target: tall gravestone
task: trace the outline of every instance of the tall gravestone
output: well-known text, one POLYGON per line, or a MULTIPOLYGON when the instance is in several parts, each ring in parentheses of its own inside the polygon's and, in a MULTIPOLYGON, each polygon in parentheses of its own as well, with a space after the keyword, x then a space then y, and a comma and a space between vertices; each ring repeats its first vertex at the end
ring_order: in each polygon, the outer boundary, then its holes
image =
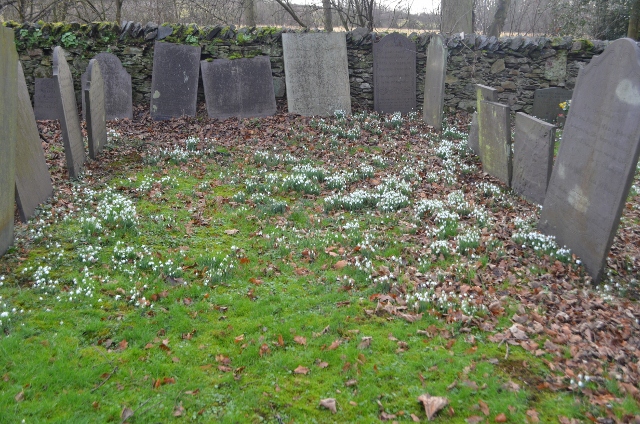
POLYGON ((559 114, 563 112, 559 104, 571 99, 573 91, 557 87, 553 87, 551 88, 539 89, 534 91, 534 100, 533 104, 532 115, 544 121, 551 123, 556 121, 559 114))
POLYGON ((469 127, 468 140, 467 138, 468 148, 477 155, 479 155, 479 134, 478 117, 478 113, 474 112, 472 115, 472 119, 469 127))
POLYGON ((515 140, 513 158, 513 164, 512 187, 516 192, 532 202, 541 205, 544 200, 553 165, 553 158, 555 142, 555 126, 536 118, 520 112, 516 114, 515 125, 515 140))
POLYGON ((107 142, 105 103, 105 89, 99 63, 96 59, 91 59, 87 68, 87 78, 83 86, 83 97, 87 112, 86 115, 86 125, 88 137, 89 156, 95 160, 98 154, 107 142))
POLYGON ((15 166, 17 115, 17 79, 18 57, 14 42, 14 34, 13 30, 0 25, 0 256, 4 254, 13 242, 14 222, 15 187, 15 166))
POLYGON ((337 110, 342 110, 349 114, 351 113, 351 103, 347 56, 346 37, 344 33, 282 33, 282 38, 288 108, 289 112, 307 116, 315 115, 328 116, 333 114, 337 110))
POLYGON ((52 78, 35 78, 34 103, 34 113, 37 120, 54 120, 59 119, 61 108, 60 99, 57 93, 55 80, 52 78))
POLYGON ((34 214, 36 208, 54 194, 51 179, 39 135, 34 113, 31 104, 28 90, 21 63, 17 64, 17 88, 18 93, 17 102, 17 133, 15 183, 15 193, 20 219, 24 222, 28 221, 34 214))
POLYGON ((210 62, 201 60, 201 69, 208 115, 213 118, 224 119, 231 117, 245 118, 270 116, 276 114, 276 105, 270 61, 269 56, 258 56, 250 59, 246 58, 233 60, 223 59, 216 59, 210 62))
POLYGON ((378 43, 373 44, 373 75, 374 109, 381 113, 390 113, 399 112, 405 114, 416 109, 416 44, 403 35, 395 33, 384 36, 378 43))
POLYGON ((482 113, 482 101, 496 102, 498 101, 497 94, 497 90, 490 87, 483 85, 477 84, 475 85, 476 91, 476 103, 477 123, 478 127, 477 129, 478 139, 470 139, 469 142, 471 149, 475 151, 479 155, 481 159, 480 140, 481 130, 480 126, 482 121, 481 119, 482 113))
MULTIPOLYGON (((132 96, 132 88, 131 75, 126 71, 118 57, 110 53, 103 52, 96 55, 93 59, 97 61, 99 65, 104 87, 105 119, 108 121, 118 119, 133 119, 132 96)), ((82 86, 84 87, 88 76, 88 69, 87 72, 83 73, 81 79, 82 86)), ((86 120, 86 108, 84 95, 82 109, 86 120)))
POLYGON ((156 42, 154 46, 150 113, 153 120, 165 120, 185 116, 195 117, 196 113, 196 108, 201 49, 200 47, 160 42, 156 42))
POLYGON ((60 116, 60 121, 64 145, 66 162, 70 178, 78 178, 82 172, 86 157, 85 156, 84 146, 73 83, 72 75, 65 58, 63 48, 57 45, 53 52, 53 73, 56 84, 56 90, 62 106, 60 116))
POLYGON ((501 181, 509 187, 511 183, 512 169, 511 134, 510 111, 509 106, 504 105, 492 102, 482 101, 482 112, 479 116, 480 126, 479 124, 480 154, 483 170, 501 181))
POLYGON ((441 14, 441 33, 447 35, 464 32, 465 33, 473 33, 473 12, 474 0, 447 0, 441 2, 442 13, 441 14))
POLYGON ((444 38, 440 35, 435 35, 431 37, 427 50, 427 56, 424 92, 423 119, 427 124, 432 126, 439 132, 442 128, 443 113, 444 105, 445 83, 447 56, 447 50, 444 44, 444 38))
POLYGON ((564 128, 562 140, 545 198, 539 224, 540 230, 546 234, 554 235, 559 246, 565 245, 580 257, 586 269, 596 282, 601 278, 609 250, 612 244, 633 179, 640 151, 640 51, 634 40, 620 39, 611 43, 600 56, 595 57, 580 73, 573 95, 570 111, 564 128))

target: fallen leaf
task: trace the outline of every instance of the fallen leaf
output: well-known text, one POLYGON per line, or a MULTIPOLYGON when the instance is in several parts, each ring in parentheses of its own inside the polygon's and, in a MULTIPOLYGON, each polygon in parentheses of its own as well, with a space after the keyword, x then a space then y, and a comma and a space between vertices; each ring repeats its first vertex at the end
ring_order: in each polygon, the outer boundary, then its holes
POLYGON ((347 266, 348 264, 349 263, 345 260, 341 260, 334 264, 333 268, 338 270, 343 268, 347 266))
POLYGON ((24 399, 24 391, 20 391, 14 398, 16 402, 22 402, 24 399))
POLYGON ((260 357, 262 357, 264 355, 269 353, 270 351, 270 350, 269 346, 265 343, 263 343, 260 348, 259 353, 260 357))
POLYGON ((491 413, 490 412, 488 405, 484 402, 485 401, 479 400, 478 404, 479 404, 480 409, 486 417, 487 416, 491 413))
POLYGON ((305 375, 309 373, 309 368, 299 365, 294 371, 295 374, 301 374, 305 375))
POLYGON ((337 406, 335 398, 329 398, 325 399, 320 400, 320 406, 321 406, 329 410, 334 414, 338 411, 337 410, 336 406, 337 406))
POLYGON ((413 422, 420 422, 420 420, 418 416, 412 413, 411 415, 410 413, 410 417, 411 417, 413 422))
POLYGON ((526 414, 530 423, 536 423, 540 422, 537 411, 535 409, 531 409, 526 411, 526 414))
POLYGON ((126 407, 122 410, 121 415, 121 421, 123 422, 134 415, 134 411, 130 408, 126 407))
POLYGON ((524 330, 519 329, 517 324, 514 324, 513 326, 509 328, 509 330, 515 339, 520 340, 527 340, 528 338, 527 334, 523 331, 524 330))
POLYGON ((360 344, 358 345, 358 349, 365 349, 370 347, 372 339, 372 337, 368 336, 364 336, 366 337, 362 337, 360 344))
POLYGON ((418 397, 418 401, 422 403, 424 407, 427 418, 430 422, 437 412, 438 412, 446 406, 449 402, 447 398, 443 397, 432 396, 428 394, 423 394, 418 397))
POLYGON ((328 362, 326 362, 322 361, 324 362, 319 362, 317 365, 318 367, 323 369, 328 367, 329 366, 328 362))
POLYGON ((234 338, 234 342, 237 343, 238 343, 244 340, 245 336, 246 335, 242 334, 234 338))
POLYGON ((234 235, 238 233, 240 231, 237 229, 231 229, 227 230, 224 230, 225 234, 230 235, 234 235))
POLYGON ((499 413, 495 418, 495 422, 499 423, 503 423, 507 422, 507 418, 505 414, 503 413, 499 413))
POLYGON ((295 336, 294 339, 295 342, 302 345, 306 346, 307 341, 305 337, 301 336, 295 336))
POLYGON ((174 408, 173 415, 174 417, 178 417, 182 416, 185 412, 185 408, 183 407, 181 402, 174 408))
POLYGON ((465 421, 466 423, 471 424, 476 424, 484 421, 484 418, 480 416, 469 416, 465 421))
POLYGON ((390 414, 383 411, 380 415, 379 417, 381 421, 385 421, 392 420, 396 419, 398 417, 394 414, 390 414))
POLYGON ((345 382, 345 386, 349 387, 355 385, 357 385, 357 380, 353 379, 351 379, 345 382))
POLYGON ((128 341, 127 343, 126 339, 123 339, 118 345, 120 350, 124 350, 127 349, 128 345, 128 341))
POLYGON ((335 350, 341 344, 341 340, 339 339, 338 339, 333 342, 332 343, 327 349, 330 350, 335 350))

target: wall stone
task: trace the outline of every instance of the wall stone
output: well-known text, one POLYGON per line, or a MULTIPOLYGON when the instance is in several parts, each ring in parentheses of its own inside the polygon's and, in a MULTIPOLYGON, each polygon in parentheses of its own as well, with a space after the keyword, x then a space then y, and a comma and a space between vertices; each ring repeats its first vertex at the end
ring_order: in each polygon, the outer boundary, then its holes
MULTIPOLYGON (((159 39, 169 42, 201 45, 203 59, 253 57, 257 55, 270 55, 275 90, 278 97, 286 97, 281 33, 294 30, 269 27, 260 28, 210 27, 148 23, 124 22, 122 26, 112 23, 95 23, 83 25, 76 23, 24 23, 7 22, 3 25, 14 29, 17 47, 31 94, 36 77, 51 77, 51 50, 57 45, 63 46, 68 54, 67 60, 73 73, 79 101, 80 89, 80 76, 85 70, 90 59, 98 53, 106 51, 117 55, 132 77, 134 103, 149 103, 154 40, 159 39)), ((573 89, 579 70, 587 64, 593 56, 601 53, 607 45, 608 41, 592 41, 567 37, 550 39, 541 37, 503 37, 499 39, 466 33, 463 40, 457 35, 446 40, 449 53, 445 93, 445 107, 450 111, 459 110, 475 111, 475 84, 483 84, 498 90, 498 101, 509 105, 512 111, 531 112, 534 90, 556 86, 573 89)), ((346 34, 352 106, 354 110, 373 110, 373 64, 372 43, 385 35, 358 28, 346 34)), ((417 46, 417 105, 422 106, 427 48, 432 34, 412 34, 408 36, 417 46)), ((199 100, 205 100, 200 91, 199 100)))

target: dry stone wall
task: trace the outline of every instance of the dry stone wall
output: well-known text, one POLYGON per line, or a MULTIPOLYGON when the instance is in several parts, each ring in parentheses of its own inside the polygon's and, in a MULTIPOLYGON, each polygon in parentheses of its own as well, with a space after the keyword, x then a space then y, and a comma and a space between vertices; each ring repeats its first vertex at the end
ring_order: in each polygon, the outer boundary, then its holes
MULTIPOLYGON (((161 40, 176 43, 200 45, 202 49, 202 60, 224 58, 230 59, 263 55, 270 56, 275 91, 278 98, 286 97, 281 33, 294 30, 274 28, 199 27, 195 25, 177 25, 127 22, 122 25, 111 23, 95 23, 83 25, 76 23, 56 23, 20 24, 10 22, 3 24, 14 29, 17 47, 31 94, 33 94, 34 78, 51 77, 51 55, 53 47, 61 44, 68 54, 67 60, 73 73, 79 102, 80 98, 80 76, 93 56, 101 52, 110 52, 119 57, 127 71, 132 75, 133 103, 149 103, 154 41, 161 40)), ((445 107, 450 111, 460 109, 471 111, 475 109, 475 83, 498 89, 498 102, 508 104, 513 112, 522 111, 531 114, 534 92, 538 88, 556 87, 573 88, 579 70, 604 50, 608 42, 569 38, 489 37, 466 33, 464 40, 457 36, 447 38, 446 43, 449 52, 445 94, 445 107)), ((359 28, 346 34, 351 95, 353 109, 373 109, 373 43, 385 35, 359 28)), ((416 45, 417 52, 416 69, 417 75, 416 104, 422 106, 427 48, 432 34, 413 34, 408 36, 416 45)), ((204 101, 201 82, 199 100, 204 101)))

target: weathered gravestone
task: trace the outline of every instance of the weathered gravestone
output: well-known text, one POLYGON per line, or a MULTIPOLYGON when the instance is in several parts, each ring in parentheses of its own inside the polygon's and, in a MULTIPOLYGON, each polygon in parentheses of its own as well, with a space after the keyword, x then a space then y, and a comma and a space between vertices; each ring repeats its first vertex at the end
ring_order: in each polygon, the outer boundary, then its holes
POLYGON ((289 112, 308 116, 315 115, 328 116, 339 110, 351 114, 351 104, 346 43, 346 37, 344 33, 335 33, 286 33, 282 34, 286 89, 289 112))
POLYGON ((448 0, 441 2, 442 11, 441 16, 441 33, 447 35, 463 32, 466 33, 473 33, 473 12, 474 0, 448 0))
POLYGON ((482 101, 482 112, 479 116, 479 143, 480 155, 484 172, 489 174, 500 180, 510 187, 512 172, 511 131, 510 114, 510 110, 509 106, 504 105, 492 102, 482 101))
POLYGON ((175 117, 188 116, 194 117, 196 113, 196 107, 201 48, 197 46, 180 45, 169 43, 155 42, 154 49, 151 96, 151 117, 155 120, 167 120, 175 117))
POLYGON ((24 222, 28 221, 34 214, 36 208, 54 194, 50 175, 43 151, 33 110, 31 104, 28 90, 21 63, 17 65, 17 132, 15 182, 15 193, 20 219, 24 222))
POLYGON ((447 50, 444 46, 444 38, 440 35, 436 35, 431 37, 427 50, 426 72, 424 90, 423 119, 429 125, 433 126, 436 130, 440 131, 442 127, 445 87, 445 82, 447 55, 447 50))
MULTIPOLYGON (((131 75, 127 73, 118 57, 110 53, 103 52, 96 55, 93 59, 99 63, 100 70, 104 86, 105 119, 108 121, 118 119, 133 119, 131 75)), ((81 77, 81 84, 84 88, 88 75, 88 69, 81 77)), ((83 95, 82 102, 82 107, 83 115, 86 119, 86 110, 85 99, 83 95)))
POLYGON ((572 96, 573 91, 557 87, 553 87, 551 88, 539 89, 534 91, 534 100, 533 104, 532 115, 547 122, 551 123, 556 121, 560 113, 563 113, 560 103, 570 100, 572 96))
POLYGON ((56 46, 53 52, 53 72, 57 93, 62 105, 60 116, 59 118, 61 126, 67 166, 70 178, 78 178, 82 172, 85 159, 84 143, 80 125, 71 71, 70 70, 66 61, 62 47, 56 46))
POLYGON ((564 128, 562 140, 545 198, 538 228, 544 233, 555 236, 559 246, 565 245, 580 257, 586 269, 596 282, 600 279, 633 179, 640 151, 640 51, 634 40, 620 39, 611 43, 600 56, 595 57, 581 72, 577 81, 568 118, 564 128))
POLYGON ((479 155, 479 134, 478 117, 478 113, 474 112, 472 115, 472 119, 469 128, 467 143, 468 143, 468 148, 472 151, 477 155, 479 155))
POLYGON ((416 44, 403 35, 395 33, 385 36, 377 43, 373 44, 373 76, 374 108, 377 112, 384 113, 400 112, 405 114, 416 109, 416 44))
POLYGON ((497 90, 487 86, 476 84, 476 102, 477 124, 477 129, 469 132, 475 132, 479 135, 477 139, 469 139, 469 145, 472 150, 481 157, 481 152, 479 146, 479 140, 482 110, 482 101, 496 102, 498 101, 497 94, 497 90))
POLYGON ((89 156, 95 160, 98 154, 107 142, 105 103, 105 89, 98 60, 91 59, 87 68, 87 79, 83 86, 83 98, 87 109, 86 118, 86 125, 88 137, 89 156))
POLYGON ((0 256, 4 254, 13 242, 15 194, 15 161, 17 117, 17 77, 18 57, 14 42, 14 34, 13 30, 0 25, 0 256))
POLYGON ((533 203, 542 204, 544 200, 553 165, 553 159, 555 140, 555 126, 521 112, 516 114, 515 127, 515 143, 513 157, 513 172, 511 184, 515 191, 533 203))
POLYGON ((34 103, 34 113, 37 120, 54 120, 59 119, 60 112, 62 107, 60 103, 60 99, 57 93, 55 80, 52 78, 35 78, 34 103))
POLYGON ((206 61, 201 61, 201 69, 208 115, 213 118, 224 119, 231 117, 245 118, 270 116, 276 114, 276 104, 269 56, 259 56, 249 59, 245 58, 236 60, 216 59, 210 62, 206 61))

